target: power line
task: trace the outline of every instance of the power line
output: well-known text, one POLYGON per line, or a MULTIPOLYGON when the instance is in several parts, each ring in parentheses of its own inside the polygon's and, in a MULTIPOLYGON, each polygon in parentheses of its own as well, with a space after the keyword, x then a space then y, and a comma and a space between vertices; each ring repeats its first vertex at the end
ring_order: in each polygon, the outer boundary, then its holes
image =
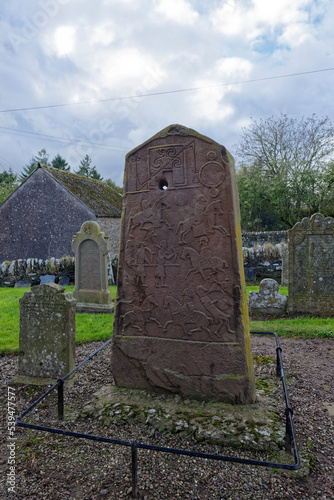
POLYGON ((82 140, 76 139, 71 139, 62 137, 43 134, 15 129, 4 127, 0 127, 1 130, 5 130, 5 133, 27 137, 26 133, 34 136, 46 138, 44 140, 52 142, 62 142, 66 141, 79 143, 82 144, 88 144, 93 147, 97 147, 98 149, 115 150, 125 150, 129 149, 115 146, 110 146, 98 143, 86 142, 82 140))
POLYGON ((234 82, 217 84, 213 85, 187 88, 143 94, 127 96, 116 97, 104 99, 88 101, 83 101, 72 103, 66 103, 31 107, 0 110, 0 113, 4 113, 20 111, 26 111, 44 109, 64 107, 88 104, 92 104, 122 100, 141 97, 148 97, 171 94, 188 92, 205 89, 244 84, 253 83, 272 80, 312 74, 323 72, 333 71, 334 67, 328 68, 303 72, 293 73, 275 76, 265 77, 254 79, 234 82))

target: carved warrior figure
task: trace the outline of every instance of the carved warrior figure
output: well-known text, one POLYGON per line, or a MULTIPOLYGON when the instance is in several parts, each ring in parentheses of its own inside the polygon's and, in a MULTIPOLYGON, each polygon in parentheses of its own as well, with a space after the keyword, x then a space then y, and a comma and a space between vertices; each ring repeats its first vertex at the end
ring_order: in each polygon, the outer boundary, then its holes
POLYGON ((113 339, 112 370, 117 384, 136 387, 155 388, 199 397, 203 394, 234 402, 252 401, 254 395, 248 326, 243 320, 247 310, 242 264, 239 212, 232 158, 223 146, 182 126, 172 125, 127 155, 125 172, 124 201, 120 246, 117 298, 113 339))

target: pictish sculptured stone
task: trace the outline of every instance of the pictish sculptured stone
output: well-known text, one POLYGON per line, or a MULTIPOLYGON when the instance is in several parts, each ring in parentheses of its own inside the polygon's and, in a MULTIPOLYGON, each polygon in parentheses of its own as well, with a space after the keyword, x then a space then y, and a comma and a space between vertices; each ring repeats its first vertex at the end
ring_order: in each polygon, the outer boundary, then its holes
POLYGON ((18 375, 11 382, 16 383, 41 385, 54 382, 63 377, 75 367, 75 309, 76 301, 71 293, 65 292, 65 288, 53 283, 33 287, 20 300, 20 323, 18 369, 18 375))
POLYGON ((118 280, 118 293, 114 324, 112 351, 112 372, 117 385, 159 391, 168 391, 205 399, 215 398, 232 403, 247 403, 253 401, 255 392, 243 267, 238 195, 236 185, 233 158, 224 147, 190 129, 177 125, 171 125, 126 155, 123 214, 121 229, 118 280))
POLYGON ((310 218, 305 218, 288 231, 289 263, 289 272, 288 276, 289 288, 289 295, 288 310, 289 314, 299 313, 330 316, 334 316, 334 218, 317 213, 310 218))
POLYGON ((72 250, 75 254, 75 289, 73 295, 78 301, 76 311, 80 313, 111 313, 113 310, 110 291, 108 287, 108 278, 107 255, 110 250, 109 238, 101 231, 99 224, 94 221, 87 221, 82 224, 80 231, 73 237, 72 244, 72 250))

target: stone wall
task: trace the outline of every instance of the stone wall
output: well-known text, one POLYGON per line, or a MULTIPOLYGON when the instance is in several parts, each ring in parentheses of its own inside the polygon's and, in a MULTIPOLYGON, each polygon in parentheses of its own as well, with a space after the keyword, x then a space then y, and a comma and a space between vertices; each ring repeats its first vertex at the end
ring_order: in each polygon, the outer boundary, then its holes
POLYGON ((276 280, 281 284, 282 266, 282 254, 287 248, 287 244, 283 242, 276 244, 266 243, 262 245, 256 244, 251 247, 243 247, 244 266, 246 282, 258 282, 265 278, 271 278, 276 280))
POLYGON ((287 243, 288 239, 288 235, 287 231, 268 231, 264 232, 242 232, 242 243, 243 247, 251 248, 255 245, 263 245, 266 243, 278 244, 283 243, 287 243))
MULTIPOLYGON (((55 277, 55 283, 63 276, 67 276, 71 284, 75 284, 75 258, 70 256, 59 259, 51 258, 46 260, 38 259, 21 259, 10 261, 5 261, 0 264, 0 287, 3 286, 11 287, 23 285, 27 286, 40 284, 41 276, 51 275, 55 277)), ((118 260, 117 255, 111 254, 108 259, 108 279, 109 285, 113 285, 116 278, 117 264, 118 260)))
MULTIPOLYGON (((39 259, 20 259, 11 261, 7 261, 0 263, 0 286, 13 286, 20 281, 28 281, 32 285, 40 283, 40 276, 47 275, 54 275, 57 281, 62 276, 68 276, 71 283, 75 284, 75 257, 68 256, 61 259, 57 259, 53 258, 45 260, 39 259)), ((287 248, 287 244, 283 244, 272 245, 268 244, 262 245, 255 245, 251 248, 243 248, 244 267, 246 280, 248 282, 258 282, 265 278, 271 278, 276 279, 280 284, 282 269, 282 251, 287 248)), ((113 284, 116 280, 118 260, 118 254, 112 251, 109 260, 108 268, 109 284, 113 284)))

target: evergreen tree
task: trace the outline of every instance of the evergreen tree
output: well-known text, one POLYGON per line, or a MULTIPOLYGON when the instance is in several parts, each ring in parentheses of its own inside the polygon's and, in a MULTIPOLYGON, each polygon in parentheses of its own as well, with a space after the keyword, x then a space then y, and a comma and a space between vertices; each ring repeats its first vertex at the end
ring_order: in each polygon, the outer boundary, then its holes
POLYGON ((81 160, 78 171, 74 172, 78 175, 79 175, 91 178, 102 181, 103 179, 101 176, 97 171, 96 166, 92 167, 90 166, 92 161, 91 157, 87 154, 83 160, 81 160))
POLYGON ((42 150, 38 151, 37 155, 31 158, 30 162, 24 167, 22 172, 19 178, 19 181, 22 182, 28 177, 29 177, 34 170, 39 166, 37 165, 46 166, 50 166, 49 160, 49 156, 44 147, 42 150))
POLYGON ((35 161, 42 166, 51 166, 50 162, 49 161, 49 155, 44 147, 42 150, 38 151, 37 155, 35 157, 35 161))
POLYGON ((69 171, 70 171, 70 167, 64 158, 58 153, 53 159, 51 162, 51 166, 60 170, 69 171))

